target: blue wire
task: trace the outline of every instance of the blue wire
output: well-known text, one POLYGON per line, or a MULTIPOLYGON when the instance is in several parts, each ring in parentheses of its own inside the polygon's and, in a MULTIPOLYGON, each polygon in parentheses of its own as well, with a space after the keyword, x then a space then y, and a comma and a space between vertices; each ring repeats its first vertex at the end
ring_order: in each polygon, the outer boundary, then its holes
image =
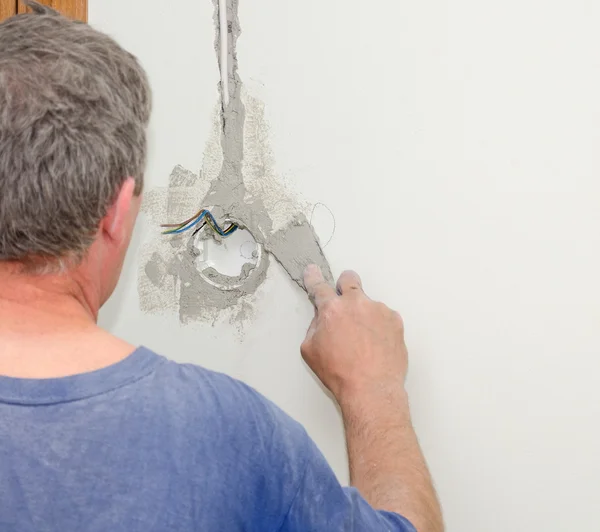
POLYGON ((175 231, 170 232, 166 234, 180 234, 189 230, 197 225, 207 216, 210 220, 212 225, 220 235, 224 237, 229 236, 235 232, 239 228, 237 226, 232 230, 227 233, 223 231, 216 221, 213 215, 209 211, 203 210, 196 219, 193 220, 184 227, 175 231))
POLYGON ((237 230, 237 227, 229 233, 225 233, 220 227, 213 216, 209 211, 206 211, 206 215, 211 221, 213 226, 221 236, 225 237, 230 235, 237 230))
POLYGON ((209 214, 208 211, 202 211, 198 217, 183 228, 182 228, 167 234, 179 234, 184 232, 190 229, 195 226, 202 221, 203 218, 208 214, 209 214))

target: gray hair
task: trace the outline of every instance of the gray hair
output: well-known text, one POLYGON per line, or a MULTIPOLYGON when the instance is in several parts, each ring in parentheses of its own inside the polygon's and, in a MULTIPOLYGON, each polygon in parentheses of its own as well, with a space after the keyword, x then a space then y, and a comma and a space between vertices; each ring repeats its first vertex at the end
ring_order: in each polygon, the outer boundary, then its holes
POLYGON ((151 94, 146 74, 135 57, 120 47, 113 39, 83 23, 71 20, 36 2, 25 1, 34 12, 13 17, 0 24, 0 261, 44 264, 82 258, 93 241, 101 220, 114 200, 117 192, 128 177, 135 177, 137 195, 142 191, 147 148, 146 133, 151 107, 151 94))

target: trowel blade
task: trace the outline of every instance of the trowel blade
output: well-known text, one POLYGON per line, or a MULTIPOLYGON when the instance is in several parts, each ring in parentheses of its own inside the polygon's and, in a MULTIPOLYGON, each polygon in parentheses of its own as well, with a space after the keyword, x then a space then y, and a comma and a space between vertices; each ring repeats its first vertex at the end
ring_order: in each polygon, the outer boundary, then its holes
POLYGON ((274 256, 290 276, 302 289, 306 290, 303 279, 304 271, 308 265, 314 264, 319 266, 327 282, 333 286, 334 282, 330 266, 325 256, 318 238, 311 224, 304 215, 300 215, 282 229, 273 234, 265 244, 265 249, 274 256))

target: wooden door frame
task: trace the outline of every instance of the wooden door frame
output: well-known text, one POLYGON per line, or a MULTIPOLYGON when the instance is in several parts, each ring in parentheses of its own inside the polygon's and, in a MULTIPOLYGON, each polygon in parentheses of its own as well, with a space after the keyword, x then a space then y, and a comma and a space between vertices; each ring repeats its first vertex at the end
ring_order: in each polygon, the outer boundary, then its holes
MULTIPOLYGON (((88 0, 38 0, 40 3, 48 5, 52 7, 66 16, 75 19, 87 22, 88 18, 88 0)), ((25 13, 27 10, 22 0, 18 0, 18 4, 17 13, 25 13)))
POLYGON ((0 0, 0 21, 10 17, 16 14, 17 6, 17 0, 0 0))

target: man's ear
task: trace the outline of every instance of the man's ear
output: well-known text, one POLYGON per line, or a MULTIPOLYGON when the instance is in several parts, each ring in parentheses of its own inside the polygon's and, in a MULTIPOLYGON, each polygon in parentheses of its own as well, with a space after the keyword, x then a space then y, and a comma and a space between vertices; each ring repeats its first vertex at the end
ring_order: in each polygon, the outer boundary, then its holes
POLYGON ((127 222, 129 213, 132 207, 132 201, 134 197, 135 187, 135 180, 130 176, 122 185, 112 205, 111 205, 101 223, 100 229, 108 239, 118 241, 123 239, 127 230, 127 222))

